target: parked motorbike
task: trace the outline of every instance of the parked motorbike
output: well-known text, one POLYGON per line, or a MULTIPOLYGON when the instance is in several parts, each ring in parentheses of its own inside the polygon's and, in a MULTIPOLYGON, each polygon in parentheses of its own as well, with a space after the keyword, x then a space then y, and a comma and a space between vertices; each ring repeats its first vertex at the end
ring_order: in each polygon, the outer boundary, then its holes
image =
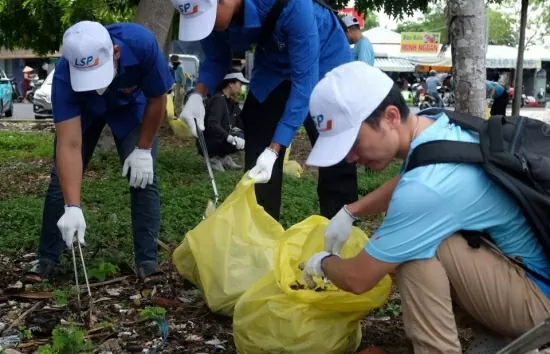
POLYGON ((436 101, 434 97, 430 95, 429 95, 422 91, 422 92, 419 93, 418 102, 419 100, 418 106, 420 110, 422 110, 436 106, 436 101))
POLYGON ((17 102, 20 103, 23 101, 23 97, 21 95, 20 91, 19 91, 17 83, 15 79, 11 79, 12 85, 12 98, 13 102, 17 102))

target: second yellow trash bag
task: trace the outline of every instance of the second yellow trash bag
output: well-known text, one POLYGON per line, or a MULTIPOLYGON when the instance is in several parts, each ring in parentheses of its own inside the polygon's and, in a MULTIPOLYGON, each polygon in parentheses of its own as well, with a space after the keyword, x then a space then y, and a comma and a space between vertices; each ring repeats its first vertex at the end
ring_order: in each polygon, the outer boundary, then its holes
POLYGON ((280 224, 268 214, 257 204, 253 181, 245 175, 227 199, 206 219, 186 234, 184 242, 175 251, 172 259, 180 274, 193 283, 200 289, 206 303, 213 312, 229 316, 233 314, 235 304, 241 295, 274 267, 274 253, 275 241, 283 236, 284 230, 280 224))
MULTIPOLYGON (((332 285, 326 287, 320 278, 316 280, 323 291, 296 288, 298 284, 304 285, 302 274, 298 266, 312 255, 322 250, 324 241, 324 231, 329 220, 319 216, 313 216, 290 228, 276 245, 275 270, 267 274, 240 298, 235 308, 233 327, 235 343, 240 354, 278 353, 308 354, 312 353, 335 354, 353 353, 360 344, 361 334, 360 321, 368 312, 381 306, 387 301, 391 288, 391 278, 387 275, 371 290, 361 295, 356 295, 338 289, 332 285)), ((342 258, 350 258, 360 252, 369 239, 359 228, 354 228, 349 240, 342 249, 342 258)))

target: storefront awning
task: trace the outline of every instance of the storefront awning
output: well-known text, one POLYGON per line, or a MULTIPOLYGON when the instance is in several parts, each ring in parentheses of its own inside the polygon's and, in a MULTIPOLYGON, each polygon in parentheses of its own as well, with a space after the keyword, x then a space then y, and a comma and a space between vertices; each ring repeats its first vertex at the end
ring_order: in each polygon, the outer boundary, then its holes
POLYGON ((374 66, 379 68, 381 70, 387 72, 415 72, 415 65, 409 61, 405 59, 385 58, 375 58, 374 66))

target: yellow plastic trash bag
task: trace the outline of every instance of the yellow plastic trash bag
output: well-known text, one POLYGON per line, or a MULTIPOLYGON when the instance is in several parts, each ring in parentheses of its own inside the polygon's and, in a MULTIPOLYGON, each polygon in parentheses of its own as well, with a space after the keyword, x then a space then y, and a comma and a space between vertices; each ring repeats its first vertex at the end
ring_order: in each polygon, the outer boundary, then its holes
POLYGON ((303 168, 301 166, 297 161, 293 160, 289 160, 290 151, 291 149, 291 145, 289 145, 285 152, 283 163, 283 173, 295 177, 300 178, 303 172, 303 168))
POLYGON ((200 289, 206 303, 213 312, 231 316, 235 305, 240 296, 265 274, 274 268, 274 253, 275 241, 283 236, 284 230, 280 224, 268 214, 257 204, 253 181, 245 175, 228 198, 211 215, 192 230, 188 232, 183 243, 174 252, 173 261, 182 276, 192 282, 200 289), (192 269, 195 263, 196 270, 192 269))
POLYGON ((490 110, 489 106, 487 104, 485 107, 485 113, 486 119, 489 119, 491 117, 490 110))
POLYGON ((182 121, 175 117, 174 112, 173 95, 168 95, 165 116, 165 118, 172 131, 176 136, 181 137, 192 137, 191 131, 187 125, 182 121))
MULTIPOLYGON (((236 305, 233 322, 234 340, 240 354, 273 353, 291 353, 295 354, 326 353, 342 354, 354 352, 360 344, 361 336, 360 320, 370 311, 383 305, 387 300, 391 287, 391 278, 387 275, 370 291, 361 295, 356 295, 338 289, 332 285, 325 286, 321 279, 315 279, 323 291, 297 288, 298 283, 303 286, 304 281, 298 265, 323 248, 325 227, 328 223, 328 219, 318 216, 313 216, 287 230, 283 238, 276 245, 275 270, 267 274, 242 296, 236 305)), ((354 228, 349 240, 342 249, 342 258, 349 258, 356 255, 364 246, 368 240, 366 235, 358 228, 354 228)))

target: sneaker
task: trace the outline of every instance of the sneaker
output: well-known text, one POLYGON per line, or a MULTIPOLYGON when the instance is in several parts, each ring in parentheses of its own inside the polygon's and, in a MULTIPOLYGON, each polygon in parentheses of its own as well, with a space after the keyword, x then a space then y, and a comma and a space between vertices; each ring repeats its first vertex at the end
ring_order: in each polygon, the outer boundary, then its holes
POLYGON ((224 167, 228 169, 232 169, 237 170, 242 168, 243 167, 239 165, 234 162, 230 155, 226 155, 221 161, 224 167))
POLYGON ((497 337, 485 334, 480 334, 475 336, 475 338, 470 344, 468 348, 465 352, 465 354, 496 354, 499 350, 503 348, 509 344, 509 340, 501 337, 497 337))
POLYGON ((225 172, 222 162, 218 157, 214 157, 210 158, 210 163, 213 171, 218 172, 225 172))

